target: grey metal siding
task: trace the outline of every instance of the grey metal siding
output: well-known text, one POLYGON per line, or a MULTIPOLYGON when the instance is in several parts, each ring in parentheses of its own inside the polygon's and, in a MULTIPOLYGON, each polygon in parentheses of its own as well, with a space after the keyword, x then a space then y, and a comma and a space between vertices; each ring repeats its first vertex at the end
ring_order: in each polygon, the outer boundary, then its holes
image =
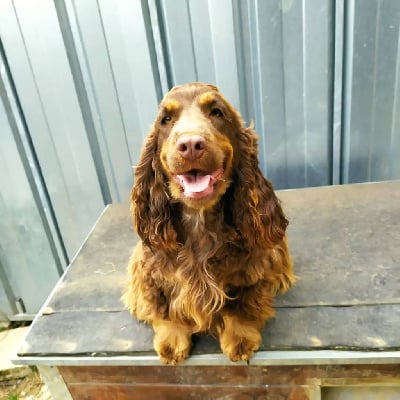
POLYGON ((232 104, 240 110, 247 124, 253 121, 260 138, 260 165, 277 188, 291 188, 400 178, 400 2, 396 0, 123 0, 43 0, 39 1, 0 0, 0 37, 1 41, 0 172, 0 312, 14 318, 20 310, 14 300, 21 298, 26 308, 26 315, 35 313, 59 275, 73 256, 106 203, 128 201, 132 180, 132 168, 138 159, 142 142, 152 123, 162 96, 171 86, 191 81, 203 81, 217 85, 232 104))
MULTIPOLYGON (((120 1, 116 2, 88 0, 84 2, 65 2, 66 15, 61 21, 64 37, 70 32, 75 51, 69 53, 69 61, 79 66, 81 73, 77 74, 76 67, 73 71, 75 78, 75 86, 81 102, 86 97, 84 115, 93 121, 93 128, 90 132, 98 144, 98 148, 92 148, 96 164, 100 163, 105 172, 102 183, 110 194, 106 201, 111 202, 126 201, 132 184, 132 168, 139 155, 141 142, 149 129, 155 114, 160 97, 157 93, 156 80, 154 76, 152 55, 153 49, 148 42, 145 26, 149 21, 144 20, 140 2, 120 1)), ((58 5, 59 16, 62 11, 62 6, 58 5)))
POLYGON ((51 1, 42 1, 40 8, 33 2, 15 1, 17 2, 2 2, 0 10, 0 32, 6 55, 30 135, 56 216, 67 252, 71 257, 77 250, 96 217, 102 210, 104 205, 100 195, 99 184, 90 153, 90 148, 82 119, 82 115, 77 98, 54 6, 51 1))
POLYGON ((61 249, 56 247, 57 234, 48 223, 45 208, 47 204, 44 194, 36 190, 35 181, 40 180, 32 155, 27 154, 29 144, 23 142, 27 140, 24 136, 24 124, 18 117, 11 89, 7 80, 7 71, 0 57, 0 92, 1 96, 0 109, 0 180, 1 184, 0 203, 0 320, 4 320, 8 316, 23 313, 30 316, 35 314, 56 282, 62 269, 63 254, 61 249))
POLYGON ((398 179, 400 170, 400 97, 400 31, 399 27, 400 19, 400 2, 393 0, 369 1, 366 8, 366 2, 360 0, 347 2, 347 28, 346 77, 345 94, 347 99, 345 117, 347 121, 344 137, 343 182, 359 182, 392 179, 398 179))
POLYGON ((262 167, 277 188, 284 188, 323 185, 331 183, 330 153, 333 58, 333 1, 292 1, 290 2, 268 1, 248 2, 247 13, 247 26, 249 31, 245 38, 244 47, 250 48, 250 52, 246 57, 244 74, 251 74, 252 80, 248 88, 252 106, 248 111, 247 119, 255 119, 256 129, 260 136, 260 159, 262 167))

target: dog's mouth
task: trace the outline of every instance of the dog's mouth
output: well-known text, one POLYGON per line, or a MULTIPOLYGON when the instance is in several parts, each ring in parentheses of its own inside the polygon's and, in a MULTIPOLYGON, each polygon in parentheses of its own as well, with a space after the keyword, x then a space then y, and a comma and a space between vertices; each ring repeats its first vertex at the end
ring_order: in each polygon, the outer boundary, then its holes
POLYGON ((214 185, 220 180, 223 174, 223 170, 221 168, 211 173, 208 173, 204 171, 194 169, 183 174, 175 175, 175 181, 182 187, 184 195, 189 198, 202 198, 209 195, 213 193, 214 189, 214 185))

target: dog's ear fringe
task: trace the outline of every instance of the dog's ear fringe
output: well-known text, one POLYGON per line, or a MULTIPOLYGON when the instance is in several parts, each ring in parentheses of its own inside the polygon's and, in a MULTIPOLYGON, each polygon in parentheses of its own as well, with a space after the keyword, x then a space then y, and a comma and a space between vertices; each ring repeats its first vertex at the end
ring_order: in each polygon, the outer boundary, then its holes
POLYGON ((137 232, 145 244, 151 248, 156 248, 161 247, 166 250, 171 250, 177 248, 177 234, 172 224, 171 209, 167 187, 167 182, 161 170, 157 156, 158 135, 156 127, 153 126, 144 143, 138 164, 134 170, 134 185, 131 192, 131 210, 134 221, 134 225, 137 232))
POLYGON ((238 179, 234 192, 234 203, 233 216, 235 224, 248 246, 251 248, 259 245, 272 247, 281 242, 284 237, 288 221, 285 216, 282 209, 281 204, 274 191, 272 183, 264 177, 259 167, 258 156, 258 138, 253 129, 252 123, 248 128, 243 128, 238 135, 239 159, 237 175, 238 179))

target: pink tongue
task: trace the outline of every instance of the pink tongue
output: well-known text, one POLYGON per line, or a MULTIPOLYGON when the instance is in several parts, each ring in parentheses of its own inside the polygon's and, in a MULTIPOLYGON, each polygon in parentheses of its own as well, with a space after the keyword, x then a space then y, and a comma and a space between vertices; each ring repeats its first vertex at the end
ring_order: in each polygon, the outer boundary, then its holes
POLYGON ((213 192, 213 186, 216 179, 211 175, 202 175, 198 172, 194 174, 190 174, 178 175, 176 177, 181 186, 183 187, 185 196, 193 198, 196 197, 203 197, 213 192))

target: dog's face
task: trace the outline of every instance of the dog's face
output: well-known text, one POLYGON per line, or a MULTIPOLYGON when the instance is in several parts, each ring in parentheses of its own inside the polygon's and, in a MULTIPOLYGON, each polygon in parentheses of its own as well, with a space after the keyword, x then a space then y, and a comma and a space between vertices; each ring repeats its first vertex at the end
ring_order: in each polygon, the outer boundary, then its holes
POLYGON ((156 123, 159 132, 158 141, 159 155, 164 172, 168 178, 170 192, 173 198, 192 208, 201 209, 212 207, 225 192, 229 185, 233 166, 238 118, 237 114, 214 86, 202 84, 193 84, 175 87, 167 94, 161 103, 156 123))
POLYGON ((202 212, 216 205, 223 195, 224 215, 228 216, 228 224, 233 225, 241 235, 248 248, 267 245, 272 246, 282 241, 287 223, 279 202, 274 193, 272 185, 263 175, 259 167, 258 156, 258 139, 252 127, 245 127, 240 115, 220 93, 215 86, 199 83, 189 83, 172 89, 161 102, 159 112, 151 130, 146 137, 139 162, 135 169, 135 183, 131 193, 131 201, 136 230, 147 246, 175 252, 180 245, 176 228, 181 222, 181 208, 175 206, 178 201, 195 213, 202 212))

